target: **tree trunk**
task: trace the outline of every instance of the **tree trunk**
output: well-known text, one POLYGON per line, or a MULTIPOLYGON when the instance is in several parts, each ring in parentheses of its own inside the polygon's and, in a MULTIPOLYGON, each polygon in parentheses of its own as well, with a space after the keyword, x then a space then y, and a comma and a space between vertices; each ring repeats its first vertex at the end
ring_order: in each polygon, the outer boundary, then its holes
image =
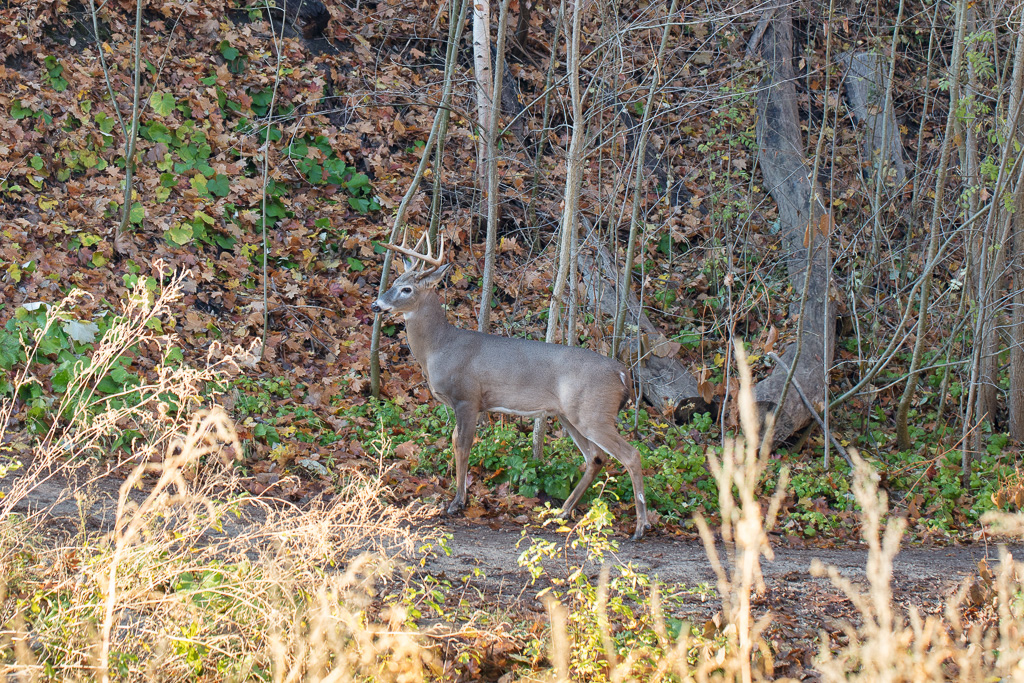
POLYGON ((1011 437, 1020 442, 1024 442, 1024 182, 1018 180, 1015 202, 1015 212, 1012 217, 1014 260, 1012 274, 1013 297, 1010 351, 1010 365, 1009 402, 1010 421, 1009 430, 1011 437))
POLYGON ((862 52, 850 52, 840 56, 839 60, 847 67, 845 82, 846 97, 856 123, 865 127, 864 138, 865 156, 870 159, 876 175, 881 174, 883 186, 898 188, 906 181, 906 168, 903 149, 890 97, 885 96, 890 83, 884 69, 885 61, 881 54, 862 52))
MULTIPOLYGON (((816 186, 804 161, 792 56, 792 22, 790 5, 780 3, 775 8, 760 43, 762 56, 767 64, 767 72, 759 88, 757 125, 758 157, 767 188, 777 203, 789 275, 793 290, 801 295, 801 301, 790 306, 790 318, 798 323, 798 339, 785 350, 783 361, 810 400, 817 406, 827 399, 826 367, 832 360, 835 310, 828 302, 830 279, 827 262, 831 216, 824 212, 816 186)), ((755 400, 767 428, 766 438, 778 444, 809 423, 812 417, 796 391, 790 391, 787 373, 777 369, 755 388, 755 400)))
MULTIPOLYGON (((1010 386, 1008 399, 1010 418, 1010 436, 1019 442, 1024 441, 1024 177, 1018 175, 1015 193, 1015 211, 1009 219, 1012 223, 1013 262, 1012 267, 1012 303, 1010 338, 1010 386)), ((1022 95, 1021 91, 1024 80, 1024 29, 1018 33, 1012 80, 1010 111, 1019 111, 1022 95)), ((1018 140, 1024 140, 1024 122, 1017 120, 1016 132, 1018 140)))
POLYGON ((491 120, 493 78, 491 64, 490 35, 490 0, 473 0, 473 46, 477 112, 477 128, 480 134, 477 139, 477 172, 482 184, 486 165, 486 128, 491 120))
MULTIPOLYGON (((499 133, 501 106, 493 102, 483 135, 486 139, 487 209, 486 242, 484 260, 484 267, 481 280, 481 298, 478 319, 478 331, 485 333, 489 332, 492 293, 497 233, 500 206, 497 143, 497 138, 499 133)), ((491 93, 501 92, 504 67, 504 47, 509 0, 502 0, 500 7, 497 48, 494 66, 494 81, 491 87, 491 93)))
MULTIPOLYGON (((582 106, 582 98, 579 88, 580 64, 580 38, 583 11, 582 0, 574 0, 572 12, 572 25, 567 53, 568 63, 568 77, 572 110, 572 129, 566 162, 565 202, 561 220, 557 270, 550 301, 545 342, 553 343, 559 326, 560 314, 564 304, 564 295, 574 249, 579 200, 581 188, 585 155, 584 143, 585 131, 582 106)), ((533 440, 534 455, 539 458, 542 454, 544 419, 539 417, 534 423, 533 440)), ((570 329, 566 335, 567 341, 575 338, 575 331, 570 329)), ((569 286, 576 287, 573 281, 569 286)))

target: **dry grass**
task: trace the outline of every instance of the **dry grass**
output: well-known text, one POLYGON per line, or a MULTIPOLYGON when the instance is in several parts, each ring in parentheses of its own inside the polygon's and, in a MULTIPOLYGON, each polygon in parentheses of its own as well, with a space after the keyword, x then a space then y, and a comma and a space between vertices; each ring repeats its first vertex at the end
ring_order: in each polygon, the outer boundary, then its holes
MULTIPOLYGON (((167 314, 180 293, 178 277, 152 302, 138 289, 120 319, 96 346, 90 364, 83 364, 53 414, 62 416, 27 450, 5 452, 7 465, 18 452, 29 462, 12 477, 0 505, 0 554, 5 582, 0 591, 4 610, 2 675, 27 680, 161 680, 189 678, 299 680, 421 680, 431 655, 402 626, 405 616, 398 610, 376 615, 375 590, 393 575, 393 558, 413 548, 409 527, 426 514, 389 506, 380 473, 349 472, 331 503, 313 503, 300 509, 284 501, 257 499, 238 493, 229 464, 241 450, 232 423, 221 408, 198 409, 209 386, 223 383, 246 359, 245 351, 213 349, 205 368, 156 367, 129 402, 113 408, 97 391, 98 382, 130 347, 149 343, 168 349, 174 339, 153 333, 153 321, 167 314), (46 510, 26 515, 22 504, 42 482, 97 468, 90 456, 104 451, 112 435, 129 427, 142 434, 131 453, 132 471, 120 488, 112 529, 102 534, 82 526, 79 535, 50 546, 39 535, 46 510)), ((84 477, 62 497, 80 499, 83 509, 92 504, 91 477, 84 477)), ((0 430, 10 423, 16 403, 6 398, 0 406, 0 430)), ((51 310, 47 325, 56 324, 76 300, 70 299, 51 310)), ((14 379, 16 390, 36 380, 27 369, 14 379)))
MULTIPOLYGON (((913 605, 905 615, 895 608, 891 591, 892 567, 906 523, 898 517, 882 523, 887 511, 886 497, 876 486, 877 474, 853 451, 856 468, 854 492, 862 509, 863 535, 868 547, 867 590, 859 588, 833 568, 816 563, 811 569, 816 575, 827 575, 858 609, 861 625, 844 625, 848 644, 833 651, 823 643, 817 665, 824 681, 878 681, 882 682, 951 680, 979 682, 1024 680, 1024 604, 1021 598, 1024 567, 1002 547, 1000 565, 993 576, 983 564, 978 578, 965 581, 946 603, 944 615, 923 617, 913 605), (963 619, 968 607, 973 614, 970 624, 963 619)), ((1019 515, 991 514, 984 520, 992 532, 1009 533, 1015 541, 1022 537, 1024 522, 1019 515)))
MULTIPOLYGON (((0 671, 9 680, 140 680, 407 681, 444 680, 452 674, 429 638, 409 628, 402 608, 384 608, 379 591, 396 579, 396 559, 420 541, 408 531, 419 513, 390 506, 379 472, 351 473, 333 501, 302 507, 238 494, 230 463, 241 449, 229 418, 220 408, 200 409, 208 387, 222 382, 246 360, 243 350, 213 350, 204 368, 155 367, 132 401, 114 409, 96 391, 97 383, 126 350, 141 343, 165 347, 174 341, 153 331, 152 321, 170 312, 180 280, 172 280, 153 302, 139 289, 119 322, 96 347, 92 362, 82 368, 52 414, 62 416, 27 449, 4 452, 5 464, 24 456, 28 465, 10 483, 0 504, 0 560, 3 564, 0 671), (129 427, 142 434, 131 453, 132 472, 121 487, 111 528, 99 533, 83 524, 78 534, 53 543, 39 536, 42 513, 26 516, 22 503, 41 482, 89 467, 89 457, 104 450, 112 436, 129 427)), ((750 377, 738 347, 742 384, 739 400, 743 434, 729 443, 721 459, 709 458, 719 489, 723 523, 717 537, 703 520, 697 520, 722 600, 723 629, 711 640, 686 628, 669 638, 659 591, 651 589, 646 606, 654 637, 624 654, 616 642, 607 613, 611 598, 607 568, 592 592, 578 590, 574 600, 549 600, 549 656, 512 676, 525 680, 755 681, 773 679, 772 652, 763 635, 772 615, 755 613, 751 598, 764 589, 760 562, 773 557, 768 538, 785 482, 766 506, 758 497, 765 463, 760 459, 750 377)), ((825 681, 1024 681, 1024 603, 1020 598, 1024 567, 1004 552, 1001 566, 960 588, 941 617, 898 610, 891 592, 892 565, 904 530, 901 520, 889 518, 870 469, 857 458, 855 494, 863 511, 864 538, 868 545, 867 588, 858 587, 833 569, 815 566, 849 597, 859 613, 858 623, 845 625, 845 644, 834 647, 824 635, 816 667, 825 681), (969 624, 962 617, 969 603, 975 616, 969 624)), ((1019 516, 993 515, 985 521, 994 529, 1018 539, 1024 536, 1024 522, 1019 516)), ((0 438, 16 411, 13 400, 0 403, 0 438)), ((90 505, 88 479, 66 495, 79 496, 84 510, 90 505)), ((21 387, 35 381, 28 368, 14 380, 21 387)), ((52 310, 53 325, 75 300, 70 300, 52 310)))

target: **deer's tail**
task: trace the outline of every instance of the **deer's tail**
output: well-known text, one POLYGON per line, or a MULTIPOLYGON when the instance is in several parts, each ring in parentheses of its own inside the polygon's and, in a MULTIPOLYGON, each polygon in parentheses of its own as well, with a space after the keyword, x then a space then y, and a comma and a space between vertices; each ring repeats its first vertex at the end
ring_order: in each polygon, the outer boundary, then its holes
POLYGON ((620 379, 623 384, 623 392, 619 407, 620 412, 624 408, 631 402, 636 403, 637 399, 636 393, 631 370, 627 367, 623 367, 620 371, 620 379))

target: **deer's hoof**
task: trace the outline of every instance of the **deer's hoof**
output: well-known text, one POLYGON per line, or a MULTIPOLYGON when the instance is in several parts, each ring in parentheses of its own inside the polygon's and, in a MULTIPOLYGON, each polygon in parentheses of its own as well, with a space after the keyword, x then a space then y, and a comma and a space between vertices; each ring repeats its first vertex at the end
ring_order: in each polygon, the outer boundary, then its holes
POLYGON ((635 532, 631 538, 632 541, 637 541, 641 540, 643 536, 645 531, 651 529, 652 527, 651 523, 647 522, 643 524, 637 526, 635 532))
POLYGON ((447 507, 447 515, 455 515, 459 513, 464 509, 465 505, 462 501, 455 500, 447 507))

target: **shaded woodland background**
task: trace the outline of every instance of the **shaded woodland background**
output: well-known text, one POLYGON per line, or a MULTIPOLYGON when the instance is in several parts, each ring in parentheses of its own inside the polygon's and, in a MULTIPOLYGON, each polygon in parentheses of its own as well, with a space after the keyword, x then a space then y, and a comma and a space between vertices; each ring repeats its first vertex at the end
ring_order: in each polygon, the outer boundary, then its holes
MULTIPOLYGON (((453 323, 611 351, 632 364, 655 422, 683 425, 706 412, 721 435, 738 426, 733 341, 743 341, 753 364, 761 419, 775 423, 765 445, 827 462, 854 443, 901 475, 940 480, 946 501, 985 499, 998 487, 1016 491, 1009 445, 1022 438, 1021 356, 1020 202, 1024 192, 1019 136, 1022 69, 1019 7, 1006 3, 639 5, 536 6, 512 1, 489 9, 491 45, 474 51, 472 7, 453 25, 450 5, 287 3, 283 10, 229 2, 7 3, 3 5, 0 151, 3 287, 0 369, 9 374, 25 357, 19 337, 39 324, 35 302, 54 303, 72 287, 89 293, 39 357, 49 363, 32 392, 21 396, 15 426, 30 430, 129 287, 188 268, 183 306, 170 322, 181 340, 174 357, 197 358, 215 343, 257 343, 261 360, 248 369, 251 393, 237 412, 253 475, 307 460, 362 457, 366 450, 345 411, 362 410, 376 393, 404 412, 431 401, 395 321, 378 320, 379 344, 368 307, 380 282, 386 241, 427 230, 447 236, 456 266, 445 292, 453 323), (494 127, 479 118, 480 58, 501 75, 494 127), (309 415, 280 410, 280 399, 300 402, 309 415), (136 25, 143 46, 135 69, 136 25)), ((129 389, 159 360, 136 348, 106 388, 129 389)))

